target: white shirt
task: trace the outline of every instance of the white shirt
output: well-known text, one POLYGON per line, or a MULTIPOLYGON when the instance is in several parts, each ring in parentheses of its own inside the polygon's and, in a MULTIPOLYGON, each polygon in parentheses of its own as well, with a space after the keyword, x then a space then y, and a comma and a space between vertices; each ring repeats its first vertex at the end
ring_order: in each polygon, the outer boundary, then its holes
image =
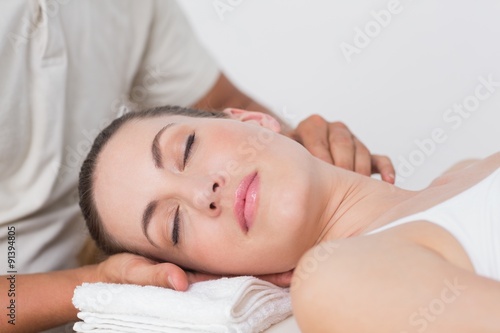
POLYGON ((421 212, 399 219, 368 233, 371 234, 386 230, 400 225, 416 221, 426 221, 440 226, 447 231, 460 243, 467 254, 477 274, 500 282, 500 167, 494 172, 473 186, 434 206, 421 212))
MULTIPOLYGON (((191 105, 205 95, 214 84, 219 74, 216 64, 194 36, 182 12, 174 0, 85 0, 6 0, 0 2, 0 143, 0 253, 7 254, 7 227, 15 227, 15 269, 19 274, 68 268, 76 265, 75 257, 88 233, 78 207, 77 183, 80 166, 98 132, 119 114, 122 106, 127 100, 139 107, 170 104, 191 105)), ((7 257, 0 259, 0 274, 7 273, 7 257)))

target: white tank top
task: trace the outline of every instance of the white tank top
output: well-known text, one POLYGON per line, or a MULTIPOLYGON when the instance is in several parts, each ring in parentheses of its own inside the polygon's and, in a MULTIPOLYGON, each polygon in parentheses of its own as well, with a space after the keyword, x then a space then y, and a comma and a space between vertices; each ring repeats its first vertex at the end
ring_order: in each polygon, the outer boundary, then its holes
POLYGON ((466 251, 472 263, 477 274, 500 281, 500 168, 470 188, 435 206, 426 210, 400 219, 368 233, 371 234, 411 222, 424 220, 441 226, 455 237, 466 251))

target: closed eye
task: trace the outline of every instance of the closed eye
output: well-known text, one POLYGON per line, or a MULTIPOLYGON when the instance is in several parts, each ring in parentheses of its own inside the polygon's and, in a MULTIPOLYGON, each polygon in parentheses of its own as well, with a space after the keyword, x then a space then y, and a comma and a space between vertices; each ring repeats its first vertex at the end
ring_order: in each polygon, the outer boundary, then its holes
MULTIPOLYGON (((173 225, 172 230, 172 242, 174 246, 178 244, 179 238, 180 218, 179 210, 180 206, 177 206, 174 217, 173 225)), ((183 160, 183 169, 184 169, 191 155, 191 151, 193 146, 195 142, 195 133, 194 133, 190 135, 189 135, 186 141, 183 160)))
POLYGON ((183 168, 185 167, 189 159, 193 144, 194 144, 195 140, 195 133, 192 134, 188 136, 190 137, 187 138, 185 148, 183 162, 183 168))
POLYGON ((172 231, 172 242, 174 246, 177 245, 177 244, 179 240, 179 226, 180 222, 179 211, 179 206, 177 206, 177 210, 176 208, 174 219, 172 231))

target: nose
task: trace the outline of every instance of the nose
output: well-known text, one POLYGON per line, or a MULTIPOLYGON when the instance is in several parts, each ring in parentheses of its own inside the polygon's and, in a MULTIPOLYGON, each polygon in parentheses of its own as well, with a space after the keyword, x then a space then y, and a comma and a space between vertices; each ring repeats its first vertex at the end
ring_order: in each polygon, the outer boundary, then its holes
POLYGON ((221 179, 210 178, 210 179, 196 181, 191 190, 191 197, 189 198, 194 208, 207 215, 213 217, 219 216, 222 210, 221 203, 221 187, 223 184, 223 180, 221 179))

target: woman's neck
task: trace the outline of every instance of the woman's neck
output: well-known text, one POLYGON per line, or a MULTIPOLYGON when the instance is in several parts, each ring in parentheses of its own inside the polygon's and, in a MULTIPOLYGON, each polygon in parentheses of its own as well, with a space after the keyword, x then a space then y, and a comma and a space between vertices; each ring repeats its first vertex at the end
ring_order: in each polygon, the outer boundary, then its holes
POLYGON ((320 219, 321 223, 318 237, 316 243, 335 239, 346 238, 363 234, 366 229, 378 218, 391 209, 412 197, 418 193, 401 189, 391 184, 328 165, 324 164, 325 172, 329 182, 323 182, 328 199, 323 215, 320 219))

